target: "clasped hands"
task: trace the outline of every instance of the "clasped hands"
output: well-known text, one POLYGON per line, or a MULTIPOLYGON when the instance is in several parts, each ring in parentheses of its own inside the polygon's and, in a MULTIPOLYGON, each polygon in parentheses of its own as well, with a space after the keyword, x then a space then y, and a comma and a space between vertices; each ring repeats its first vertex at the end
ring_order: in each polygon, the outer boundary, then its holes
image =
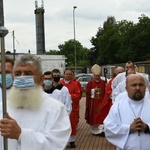
POLYGON ((148 125, 141 120, 141 118, 136 118, 138 119, 133 119, 135 120, 131 123, 130 128, 130 130, 133 134, 133 132, 137 132, 138 131, 140 135, 140 132, 143 132, 148 133, 146 132, 150 130, 149 129, 148 125))

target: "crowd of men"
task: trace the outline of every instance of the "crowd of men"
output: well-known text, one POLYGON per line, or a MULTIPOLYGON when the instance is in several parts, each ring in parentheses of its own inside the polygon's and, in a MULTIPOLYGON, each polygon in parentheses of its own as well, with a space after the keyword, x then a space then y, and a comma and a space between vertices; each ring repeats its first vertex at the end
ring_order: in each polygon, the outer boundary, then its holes
MULTIPOLYGON (((8 143, 9 150, 15 150, 19 149, 21 150, 28 149, 28 150, 32 149, 38 150, 45 149, 49 149, 62 150, 66 148, 68 143, 70 148, 76 148, 75 142, 76 138, 77 126, 79 122, 79 102, 82 96, 82 91, 81 84, 75 79, 73 70, 66 69, 64 73, 64 78, 60 80, 61 73, 57 68, 51 71, 47 71, 44 73, 42 73, 41 62, 40 58, 34 55, 28 54, 22 56, 15 60, 15 64, 12 58, 5 56, 5 62, 6 80, 7 110, 8 112, 6 117, 2 118, 2 104, 1 102, 0 109, 1 116, 0 125, 0 130, 1 134, 0 139, 0 150, 3 149, 3 137, 9 138, 8 143)), ((0 91, 1 97, 1 101, 3 103, 2 96, 2 92, 3 88, 1 87, 0 91)), ((0 76, 0 83, 2 86, 2 74, 0 76)), ((0 70, 1 74, 3 72, 0 70)))
POLYGON ((86 107, 85 118, 87 122, 91 127, 91 133, 97 136, 106 137, 109 142, 116 146, 117 150, 150 150, 150 116, 149 118, 150 113, 148 109, 150 108, 150 85, 149 81, 142 73, 138 73, 136 69, 137 69, 133 61, 129 61, 125 64, 125 68, 117 66, 115 75, 111 78, 107 84, 100 78, 101 72, 101 67, 97 64, 93 66, 91 70, 93 74, 93 79, 88 82, 86 89, 86 107))
POLYGON ((5 61, 6 79, 6 84, 11 82, 7 88, 7 116, 2 119, 2 102, 0 105, 0 112, 1 116, 0 125, 0 130, 1 134, 0 139, 0 150, 2 150, 4 145, 3 144, 3 137, 8 138, 8 150, 37 150, 46 149, 44 150, 53 149, 58 150, 65 149, 67 143, 69 139, 71 132, 70 120, 68 115, 66 109, 65 105, 51 97, 47 93, 43 91, 42 85, 44 80, 44 75, 42 74, 41 61, 39 58, 34 55, 28 54, 22 56, 15 60, 14 67, 11 58, 6 57, 5 61))
MULTIPOLYGON (((13 62, 13 58, 5 57, 6 84, 7 106, 7 116, 3 118, 2 109, 2 96, 0 98, 1 103, 0 108, 1 117, 0 124, 0 130, 1 134, 0 139, 0 150, 3 150, 3 137, 8 138, 8 144, 9 150, 39 150, 43 149, 46 150, 50 149, 59 150, 63 150, 67 147, 76 148, 76 139, 78 123, 79 123, 80 100, 82 96, 82 88, 80 82, 76 79, 73 71, 69 69, 65 69, 62 80, 60 77, 61 73, 58 69, 48 70, 42 74, 41 59, 34 55, 28 54, 20 57, 13 62)), ((128 61, 125 65, 125 68, 121 66, 116 67, 113 77, 107 82, 101 79, 101 67, 96 64, 91 68, 91 72, 93 75, 93 79, 89 81, 86 87, 86 100, 85 119, 87 124, 90 125, 91 133, 94 136, 106 137, 108 141, 115 145, 118 150, 128 150, 132 149, 143 150, 148 150, 145 148, 150 147, 150 120, 149 116, 150 100, 149 87, 150 89, 149 81, 141 74, 136 71, 135 65, 132 61, 128 61)), ((2 75, 0 74, 0 83, 2 86, 2 75)), ((2 95, 2 87, 0 93, 2 95)), ((0 65, 0 72, 2 72, 0 65)))
POLYGON ((149 86, 150 84, 148 79, 142 74, 137 72, 134 62, 130 61, 128 61, 125 66, 125 71, 117 75, 114 79, 111 86, 112 90, 112 100, 113 104, 109 112, 104 121, 104 129, 107 140, 117 147, 117 150, 129 150, 133 149, 140 150, 149 150, 150 144, 150 120, 149 116, 150 100, 150 91, 149 86))

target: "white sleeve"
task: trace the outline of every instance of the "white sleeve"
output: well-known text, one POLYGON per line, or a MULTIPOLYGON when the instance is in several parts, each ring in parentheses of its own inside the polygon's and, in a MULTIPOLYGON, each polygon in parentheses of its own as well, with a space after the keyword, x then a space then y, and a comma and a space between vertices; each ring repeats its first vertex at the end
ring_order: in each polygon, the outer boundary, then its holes
POLYGON ((113 90, 112 91, 112 99, 113 103, 114 103, 117 96, 123 92, 126 91, 125 86, 125 81, 122 81, 122 82, 118 84, 116 88, 113 90))
POLYGON ((128 125, 122 125, 118 109, 119 109, 118 106, 119 108, 119 103, 115 103, 111 108, 109 113, 105 119, 104 122, 104 129, 107 140, 114 145, 122 149, 123 149, 126 143, 129 133, 130 129, 130 125, 126 124, 128 125))
POLYGON ((112 102, 114 103, 115 102, 115 98, 120 94, 120 90, 118 86, 112 91, 112 102))
POLYGON ((72 104, 71 95, 70 95, 68 90, 64 85, 63 88, 61 90, 62 94, 62 98, 67 111, 68 115, 70 115, 72 108, 72 104))
POLYGON ((118 84, 126 79, 125 74, 125 72, 121 73, 119 73, 114 79, 112 82, 112 86, 111 84, 112 90, 114 90, 116 88, 118 84))

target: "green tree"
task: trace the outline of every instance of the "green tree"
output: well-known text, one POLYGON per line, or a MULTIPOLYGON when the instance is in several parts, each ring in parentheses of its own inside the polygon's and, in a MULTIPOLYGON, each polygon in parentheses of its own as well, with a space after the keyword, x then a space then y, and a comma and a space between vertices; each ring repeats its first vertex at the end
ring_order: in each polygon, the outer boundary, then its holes
POLYGON ((46 55, 60 55, 60 51, 56 50, 48 50, 50 51, 46 51, 46 55))
POLYGON ((91 65, 96 64, 94 63, 99 63, 99 59, 98 61, 99 57, 98 57, 100 53, 100 48, 98 42, 98 37, 102 36, 103 32, 103 28, 99 27, 96 35, 94 36, 96 37, 93 36, 90 41, 93 46, 90 50, 89 55, 89 60, 91 65))
MULTIPOLYGON (((75 66, 74 60, 75 60, 74 44, 74 40, 72 39, 69 40, 64 42, 64 44, 62 44, 58 45, 59 50, 60 48, 60 53, 61 55, 65 55, 66 59, 67 58, 66 62, 67 62, 69 66, 75 66)), ((89 55, 89 49, 86 48, 82 46, 80 42, 76 40, 75 42, 76 46, 76 60, 77 66, 84 66, 82 67, 89 65, 88 57, 89 55)))
POLYGON ((118 20, 116 27, 118 32, 118 36, 116 40, 119 42, 119 45, 116 51, 115 56, 117 57, 115 57, 118 62, 116 61, 114 61, 115 63, 124 62, 128 60, 133 60, 133 50, 131 46, 132 44, 131 45, 131 40, 134 35, 133 29, 134 27, 134 25, 132 21, 123 20, 119 22, 118 20))
POLYGON ((90 59, 91 64, 96 63, 101 64, 103 64, 112 63, 115 58, 114 59, 114 54, 116 50, 116 48, 118 44, 118 42, 115 42, 116 38, 116 34, 117 32, 115 27, 116 23, 116 19, 113 17, 111 16, 106 19, 108 20, 104 22, 103 27, 104 28, 99 27, 97 32, 96 37, 92 37, 91 42, 93 46, 90 50, 91 50, 90 54, 95 57, 95 61, 92 63, 92 59, 90 59), (111 51, 111 55, 110 53, 111 51))
POLYGON ((103 28, 99 27, 95 37, 92 37, 91 40, 90 40, 93 46, 90 50, 90 54, 92 57, 95 56, 95 60, 93 61, 90 57, 90 60, 91 64, 97 62, 95 63, 102 64, 111 64, 116 63, 125 62, 129 60, 137 61, 150 60, 150 37, 150 18, 142 14, 140 18, 139 16, 139 22, 135 24, 131 21, 123 20, 116 22, 115 18, 113 17, 109 17, 108 16, 107 21, 104 22, 103 27, 103 28))
POLYGON ((134 30, 135 32, 135 36, 133 38, 133 44, 136 51, 136 53, 135 57, 136 61, 149 60, 150 60, 150 37, 149 39, 150 35, 150 18, 144 15, 140 15, 142 16, 138 18, 139 20, 139 21, 136 25, 134 30))
POLYGON ((123 32, 125 33, 121 35, 122 40, 121 43, 122 43, 120 48, 117 54, 116 55, 123 61, 131 60, 135 61, 139 61, 150 60, 150 52, 149 54, 150 48, 150 44, 149 46, 150 38, 149 40, 150 32, 150 19, 144 15, 143 14, 140 18, 139 16, 139 22, 135 24, 132 23, 134 22, 127 22, 129 23, 125 25, 129 28, 126 28, 126 32, 123 32))

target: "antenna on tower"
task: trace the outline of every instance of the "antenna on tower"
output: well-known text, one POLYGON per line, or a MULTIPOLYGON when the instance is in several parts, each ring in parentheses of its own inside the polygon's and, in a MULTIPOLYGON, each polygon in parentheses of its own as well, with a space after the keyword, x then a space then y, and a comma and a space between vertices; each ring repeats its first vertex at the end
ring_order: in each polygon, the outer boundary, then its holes
POLYGON ((41 8, 44 8, 44 0, 41 0, 41 8))
POLYGON ((35 8, 38 8, 38 1, 36 0, 35 3, 35 8))

